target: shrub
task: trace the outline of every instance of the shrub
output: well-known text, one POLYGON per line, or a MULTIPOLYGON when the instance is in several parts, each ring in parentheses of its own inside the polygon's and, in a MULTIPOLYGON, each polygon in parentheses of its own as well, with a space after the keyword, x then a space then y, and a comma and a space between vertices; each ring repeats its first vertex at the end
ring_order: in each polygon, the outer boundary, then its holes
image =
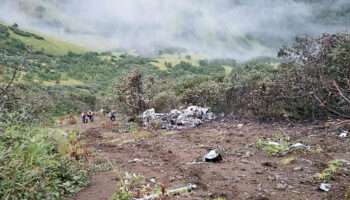
POLYGON ((147 106, 143 96, 143 91, 142 76, 138 70, 135 70, 132 75, 124 76, 126 77, 118 78, 115 82, 114 86, 115 98, 115 102, 119 111, 120 112, 128 116, 135 117, 139 114, 146 110, 147 106))
POLYGON ((23 31, 15 27, 11 26, 12 27, 9 27, 15 34, 26 37, 30 37, 33 35, 31 33, 23 31))
POLYGON ((178 105, 179 104, 178 99, 173 92, 169 91, 165 91, 156 95, 150 104, 150 107, 154 108, 156 111, 157 112, 167 112, 171 110, 176 108, 178 105))
POLYGON ((332 160, 328 162, 329 164, 329 166, 323 170, 321 174, 319 174, 319 179, 323 181, 324 182, 328 182, 334 179, 334 176, 339 169, 344 169, 340 167, 340 160, 332 160))
POLYGON ((350 85, 349 81, 350 67, 350 34, 324 34, 317 39, 308 35, 301 37, 297 37, 295 43, 291 48, 283 47, 278 55, 290 61, 283 63, 281 75, 278 84, 286 98, 305 101, 310 110, 315 111, 322 109, 330 114, 346 118, 350 118, 350 85))
POLYGON ((31 33, 31 37, 32 36, 37 39, 40 40, 44 40, 44 37, 31 33))
POLYGON ((72 157, 73 151, 81 148, 76 141, 76 137, 73 133, 66 137, 60 133, 40 128, 28 128, 24 129, 16 126, 9 126, 0 137, 0 165, 2 169, 0 179, 0 192, 2 196, 11 199, 58 199, 64 195, 73 193, 77 191, 82 187, 87 186, 90 180, 90 172, 84 168, 84 160, 81 156, 78 160, 72 157))
POLYGON ((4 33, 8 33, 8 27, 4 25, 0 24, 0 32, 4 33))
POLYGON ((225 89, 223 84, 215 82, 211 80, 198 84, 195 84, 191 87, 185 90, 180 96, 180 101, 184 104, 189 105, 206 106, 211 107, 214 112, 220 112, 224 111, 222 106, 224 102, 224 89, 225 89))

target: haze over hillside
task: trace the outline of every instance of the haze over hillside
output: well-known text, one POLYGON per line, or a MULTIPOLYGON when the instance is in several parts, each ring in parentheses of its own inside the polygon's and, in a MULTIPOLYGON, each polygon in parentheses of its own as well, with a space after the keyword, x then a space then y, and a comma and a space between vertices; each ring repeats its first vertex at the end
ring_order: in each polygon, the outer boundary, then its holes
POLYGON ((305 0, 276 1, 272 0, 217 0, 213 1, 189 0, 106 0, 102 1, 92 0, 0 0, 0 20, 10 23, 17 23, 23 27, 51 34, 63 39, 102 50, 124 49, 129 50, 136 50, 141 54, 155 55, 159 49, 166 47, 183 47, 190 50, 207 54, 213 57, 229 57, 242 60, 258 56, 275 56, 278 48, 285 43, 289 43, 298 34, 310 33, 317 34, 325 32, 348 31, 350 26, 350 0, 323 0, 319 1, 305 0))

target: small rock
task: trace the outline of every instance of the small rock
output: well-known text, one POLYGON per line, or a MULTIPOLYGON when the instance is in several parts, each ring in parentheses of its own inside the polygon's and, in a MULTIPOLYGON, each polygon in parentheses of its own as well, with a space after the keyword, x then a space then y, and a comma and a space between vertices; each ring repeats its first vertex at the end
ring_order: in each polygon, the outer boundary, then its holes
POLYGON ((243 127, 243 124, 238 124, 237 127, 239 129, 243 127))
POLYGON ((256 174, 263 174, 262 170, 258 170, 257 169, 256 174))
POLYGON ((245 197, 248 199, 252 196, 247 192, 244 192, 245 197))
POLYGON ((298 167, 294 167, 294 171, 301 171, 303 168, 300 166, 296 166, 298 167))
POLYGON ((270 162, 265 162, 261 163, 262 165, 263 166, 272 167, 276 168, 278 167, 274 164, 270 162))
POLYGON ((331 132, 332 137, 333 136, 337 136, 337 133, 335 132, 331 132))
POLYGON ((255 155, 253 154, 255 153, 248 151, 247 151, 243 157, 243 158, 247 158, 255 155))
POLYGON ((286 186, 286 185, 282 183, 278 183, 276 186, 276 189, 279 190, 284 190, 286 186))
POLYGON ((240 161, 245 164, 251 163, 247 160, 243 159, 240 161))
POLYGON ((153 184, 154 182, 155 184, 156 180, 155 178, 151 178, 150 180, 153 184))
POLYGON ((262 189, 261 184, 258 184, 257 187, 257 191, 260 191, 258 192, 262 191, 262 189))
POLYGON ((232 182, 236 183, 234 182, 238 182, 242 179, 238 177, 237 178, 233 178, 232 181, 232 182))
POLYGON ((298 182, 305 185, 311 185, 312 183, 312 181, 307 179, 303 179, 298 182))

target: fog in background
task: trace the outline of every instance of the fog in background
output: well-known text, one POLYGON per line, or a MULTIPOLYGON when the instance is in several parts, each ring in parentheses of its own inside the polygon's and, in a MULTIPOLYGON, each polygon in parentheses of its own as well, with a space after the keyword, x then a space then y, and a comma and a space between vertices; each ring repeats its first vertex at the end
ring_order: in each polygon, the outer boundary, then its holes
POLYGON ((258 56, 275 56, 278 48, 283 44, 289 44, 297 34, 311 33, 318 34, 325 32, 349 31, 349 24, 350 0, 323 0, 317 1, 303 0, 296 1, 288 0, 0 0, 0 20, 10 23, 17 23, 22 27, 51 34, 63 39, 102 50, 122 49, 129 50, 135 50, 142 54, 154 54, 160 49, 166 47, 182 47, 195 52, 205 53, 213 57, 229 57, 242 60, 258 56))

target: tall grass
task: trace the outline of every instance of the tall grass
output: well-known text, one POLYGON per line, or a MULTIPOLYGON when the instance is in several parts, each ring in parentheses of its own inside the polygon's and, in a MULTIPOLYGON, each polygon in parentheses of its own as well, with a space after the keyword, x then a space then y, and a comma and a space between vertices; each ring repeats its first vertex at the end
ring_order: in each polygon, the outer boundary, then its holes
POLYGON ((0 133, 0 199, 59 199, 67 194, 76 192, 82 187, 87 185, 90 180, 90 174, 87 168, 84 164, 84 159, 77 160, 70 155, 69 149, 76 149, 75 145, 77 145, 76 138, 72 133, 67 136, 56 131, 36 127, 22 128, 16 126, 12 126, 5 129, 4 133, 0 133))

